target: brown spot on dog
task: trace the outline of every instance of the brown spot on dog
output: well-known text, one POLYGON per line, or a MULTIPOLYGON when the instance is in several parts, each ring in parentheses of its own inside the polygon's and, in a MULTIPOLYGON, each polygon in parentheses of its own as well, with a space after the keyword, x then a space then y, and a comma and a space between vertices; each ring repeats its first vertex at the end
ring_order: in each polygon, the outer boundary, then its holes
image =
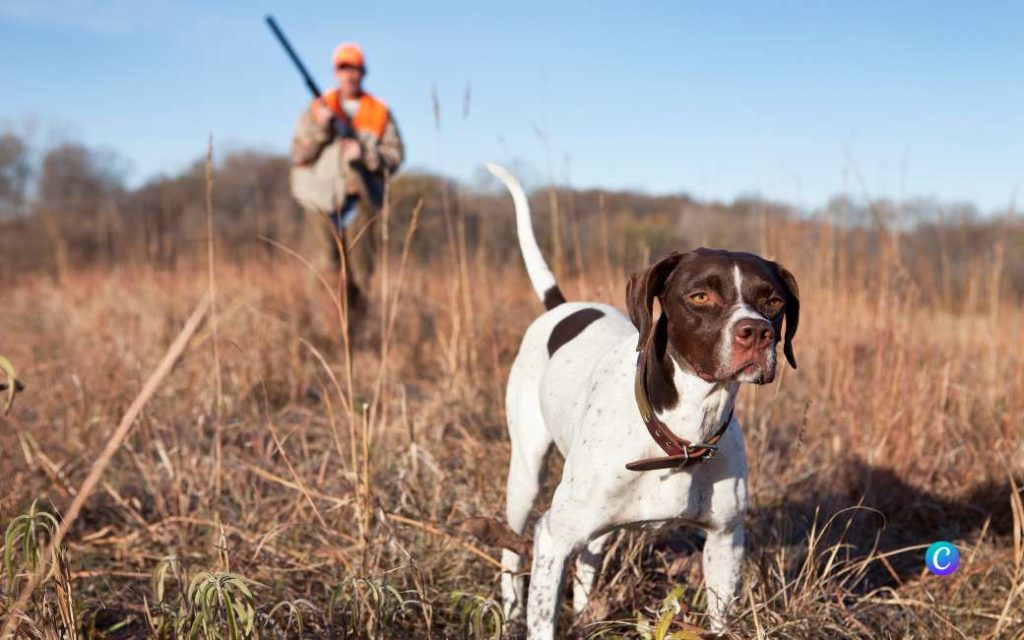
POLYGON ((561 304, 566 302, 566 300, 560 289, 556 284, 545 291, 543 302, 546 310, 550 310, 561 304))
POLYGON ((576 337, 592 323, 605 315, 602 311, 591 308, 584 308, 570 314, 556 324, 548 341, 548 349, 549 355, 553 355, 559 348, 576 337))
POLYGON ((655 327, 652 348, 647 351, 646 382, 649 402, 656 411, 663 411, 673 408, 678 405, 680 398, 673 377, 674 366, 669 352, 668 325, 667 317, 663 314, 658 320, 655 327))

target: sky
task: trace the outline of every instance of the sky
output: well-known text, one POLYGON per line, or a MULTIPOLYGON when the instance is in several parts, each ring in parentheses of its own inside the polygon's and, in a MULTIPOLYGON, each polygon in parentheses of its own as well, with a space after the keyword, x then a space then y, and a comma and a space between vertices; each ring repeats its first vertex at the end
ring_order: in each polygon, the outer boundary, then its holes
POLYGON ((126 159, 129 185, 181 170, 201 156, 212 133, 216 155, 244 147, 285 153, 297 115, 310 101, 303 84, 262 20, 273 13, 322 86, 332 84, 331 51, 339 41, 358 41, 364 48, 370 70, 364 86, 391 106, 407 146, 407 168, 431 170, 477 185, 487 160, 511 164, 533 185, 554 181, 564 185, 686 194, 725 202, 756 194, 807 208, 819 207, 837 193, 975 203, 984 212, 1007 209, 1024 183, 1024 3, 870 2, 683 3, 417 2, 192 3, 65 0, 14 3, 0 0, 0 125, 30 130, 39 146, 70 139, 117 152, 126 159), (434 121, 433 94, 440 104, 440 126, 434 121))

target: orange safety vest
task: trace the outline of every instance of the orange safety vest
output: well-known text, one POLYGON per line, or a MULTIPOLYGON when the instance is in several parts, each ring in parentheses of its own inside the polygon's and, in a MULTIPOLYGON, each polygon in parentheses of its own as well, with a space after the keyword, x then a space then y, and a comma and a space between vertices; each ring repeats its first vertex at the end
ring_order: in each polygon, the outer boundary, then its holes
POLYGON ((327 107, 331 109, 342 121, 350 121, 353 128, 357 131, 369 132, 378 138, 382 136, 386 128, 389 116, 388 107, 381 101, 367 93, 363 93, 359 100, 359 106, 354 117, 350 119, 341 107, 340 91, 336 88, 325 93, 322 98, 327 107))

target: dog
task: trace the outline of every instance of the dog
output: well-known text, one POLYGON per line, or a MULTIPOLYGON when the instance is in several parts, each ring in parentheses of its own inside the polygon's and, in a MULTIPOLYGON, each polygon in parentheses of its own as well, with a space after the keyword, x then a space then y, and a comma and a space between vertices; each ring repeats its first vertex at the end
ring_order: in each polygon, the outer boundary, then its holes
MULTIPOLYGON (((628 316, 608 304, 566 301, 536 242, 526 196, 516 179, 503 167, 487 165, 513 197, 519 243, 531 284, 547 310, 526 329, 507 382, 506 409, 511 448, 507 485, 506 518, 512 531, 521 536, 539 490, 545 454, 553 443, 564 458, 564 468, 550 507, 536 523, 526 613, 529 639, 554 638, 568 559, 577 553, 572 603, 577 616, 585 610, 610 533, 622 527, 656 528, 683 523, 705 530, 703 565, 711 630, 721 633, 726 627, 728 611, 739 590, 744 549, 744 518, 748 507, 747 468, 742 431, 733 411, 740 382, 764 384, 774 381, 780 336, 789 365, 797 367, 792 345, 799 321, 799 293, 795 277, 782 266, 752 254, 706 249, 672 253, 630 277, 626 293, 628 316), (654 318, 654 299, 659 301, 661 313, 654 318)), ((509 619, 523 615, 525 579, 520 574, 520 555, 506 548, 502 553, 501 591, 505 613, 509 619)))

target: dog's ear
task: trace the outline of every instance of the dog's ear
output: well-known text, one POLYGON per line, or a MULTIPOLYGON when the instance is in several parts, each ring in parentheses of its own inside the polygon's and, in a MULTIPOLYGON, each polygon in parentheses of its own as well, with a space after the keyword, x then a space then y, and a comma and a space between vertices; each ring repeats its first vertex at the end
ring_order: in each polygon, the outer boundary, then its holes
POLYGON ((795 276, 788 270, 777 263, 773 263, 783 285, 785 298, 785 316, 784 353, 793 370, 797 368, 793 347, 793 339, 798 329, 800 311, 799 290, 795 276))
POLYGON ((654 331, 654 323, 652 318, 654 298, 662 294, 668 277, 684 255, 678 252, 673 252, 648 268, 632 274, 627 284, 626 298, 627 306, 630 318, 639 331, 637 351, 640 351, 648 345, 653 337, 654 331))

